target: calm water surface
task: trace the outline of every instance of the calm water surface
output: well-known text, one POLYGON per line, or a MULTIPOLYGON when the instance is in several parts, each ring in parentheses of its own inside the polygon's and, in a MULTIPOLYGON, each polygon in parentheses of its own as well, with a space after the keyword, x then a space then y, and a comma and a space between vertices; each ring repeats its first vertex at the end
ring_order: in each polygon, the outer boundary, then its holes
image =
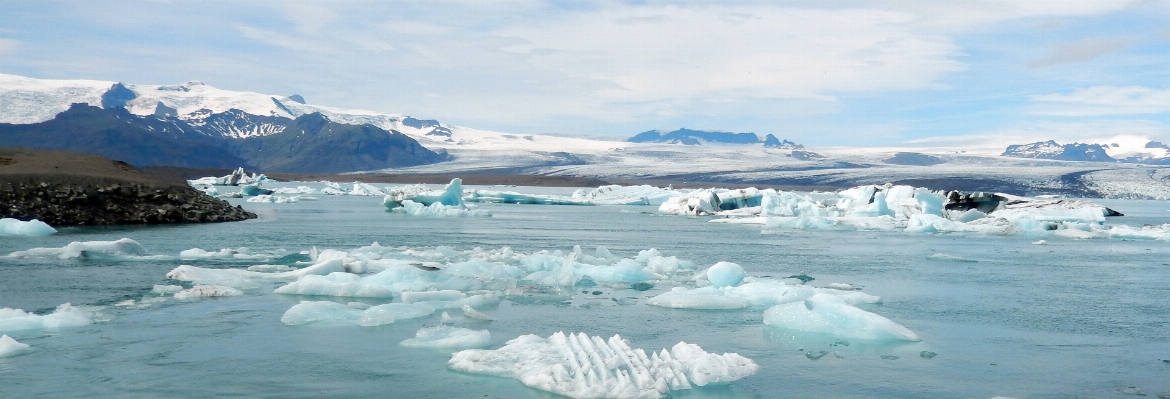
MULTIPOLYGON (((420 218, 385 212, 378 197, 321 197, 321 201, 286 204, 253 204, 232 200, 262 215, 260 220, 225 224, 152 227, 64 228, 54 237, 0 239, 0 254, 37 247, 61 247, 72 241, 135 239, 155 254, 172 256, 174 260, 0 260, 0 306, 45 313, 62 303, 102 306, 107 320, 84 327, 10 334, 34 349, 0 360, 0 397, 250 397, 549 398, 557 396, 525 387, 516 380, 447 371, 449 352, 399 347, 421 327, 438 324, 438 315, 376 327, 284 325, 279 317, 299 300, 328 300, 275 294, 268 287, 240 297, 166 302, 138 310, 112 305, 128 299, 139 300, 157 284, 178 284, 164 275, 179 264, 242 268, 252 264, 290 264, 307 258, 297 253, 314 247, 347 250, 377 242, 385 246, 487 248, 507 246, 523 252, 605 246, 618 256, 630 257, 649 247, 705 267, 724 260, 741 264, 751 275, 780 277, 803 273, 817 278, 808 284, 850 283, 884 299, 882 304, 862 306, 916 331, 923 342, 900 344, 852 342, 845 346, 828 337, 802 335, 762 325, 762 310, 700 311, 613 304, 609 296, 654 296, 668 286, 643 293, 607 291, 600 300, 582 296, 535 303, 508 300, 483 310, 496 320, 466 327, 491 330, 493 348, 519 335, 575 331, 606 337, 619 333, 635 347, 653 351, 685 340, 717 353, 736 352, 757 361, 762 370, 729 386, 673 393, 680 398, 988 398, 999 395, 1020 398, 1130 398, 1120 390, 1134 386, 1149 396, 1170 395, 1170 341, 1170 243, 1157 241, 1077 240, 1038 236, 920 235, 892 232, 793 231, 762 235, 759 227, 708 223, 706 218, 655 216, 652 207, 601 207, 481 205, 493 213, 491 218, 420 218), (237 248, 287 251, 288 256, 269 262, 177 260, 179 250, 237 248), (976 262, 941 261, 927 257, 940 252, 976 262), (814 361, 805 357, 805 351, 839 352, 814 361), (919 356, 921 350, 939 354, 931 360, 919 356), (1048 246, 1030 245, 1040 237, 1048 240, 1048 246)), ((1170 222, 1170 203, 1162 201, 1100 201, 1128 215, 1108 222, 1133 225, 1170 222)))

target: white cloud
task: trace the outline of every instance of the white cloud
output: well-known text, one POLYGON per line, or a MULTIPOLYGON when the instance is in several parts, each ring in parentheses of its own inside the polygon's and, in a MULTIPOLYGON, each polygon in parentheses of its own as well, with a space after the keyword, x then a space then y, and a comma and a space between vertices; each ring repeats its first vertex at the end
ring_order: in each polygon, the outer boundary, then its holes
POLYGON ((0 38, 0 53, 4 53, 13 52, 19 47, 20 42, 14 39, 10 39, 0 38))
POLYGON ((242 24, 238 24, 236 27, 244 37, 269 45, 299 51, 321 51, 327 47, 313 40, 258 28, 242 24))
POLYGON ((1139 120, 1088 120, 1072 122, 1059 122, 1047 121, 1022 123, 1003 128, 963 135, 951 136, 929 137, 907 141, 906 144, 918 147, 945 148, 963 148, 975 153, 996 154, 1001 153, 1009 145, 1051 140, 1064 144, 1076 142, 1085 143, 1107 144, 1125 141, 1131 141, 1145 143, 1145 139, 1165 142, 1170 140, 1170 125, 1153 121, 1139 120))
POLYGON ((1029 62, 1028 67, 1035 68, 1078 63, 1090 61, 1106 54, 1122 50, 1130 45, 1130 40, 1116 39, 1094 38, 1070 43, 1064 43, 1056 47, 1046 56, 1029 62))
POLYGON ((1077 89, 1067 94, 1059 93, 1031 96, 1030 100, 1039 104, 1033 110, 1034 114, 1057 116, 1087 116, 1149 114, 1170 112, 1170 89, 1157 89, 1140 86, 1127 86, 1121 87, 1103 85, 1077 89))

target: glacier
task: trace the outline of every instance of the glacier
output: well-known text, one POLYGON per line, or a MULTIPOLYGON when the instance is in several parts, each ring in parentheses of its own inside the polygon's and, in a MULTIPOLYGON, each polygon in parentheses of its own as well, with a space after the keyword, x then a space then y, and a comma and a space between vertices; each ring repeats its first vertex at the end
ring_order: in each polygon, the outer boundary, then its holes
POLYGON ((523 335, 507 342, 504 347, 493 350, 470 349, 454 353, 448 364, 449 368, 459 371, 513 378, 530 387, 574 398, 660 398, 669 396, 671 391, 685 390, 698 386, 725 384, 754 374, 760 367, 752 360, 734 353, 718 354, 708 353, 696 345, 680 342, 670 349, 648 354, 641 349, 634 349, 618 335, 606 339, 581 333, 568 335, 558 331, 547 338, 531 335, 523 335))
POLYGON ((11 218, 0 218, 0 236, 5 235, 28 236, 47 236, 57 233, 57 230, 45 223, 37 219, 33 219, 28 221, 23 221, 11 218))

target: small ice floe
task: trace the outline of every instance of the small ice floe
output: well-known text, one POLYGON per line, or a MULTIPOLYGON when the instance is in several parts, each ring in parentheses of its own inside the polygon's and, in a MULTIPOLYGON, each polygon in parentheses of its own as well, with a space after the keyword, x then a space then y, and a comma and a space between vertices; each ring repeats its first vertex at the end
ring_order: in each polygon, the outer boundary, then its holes
POLYGON ((1039 240, 1034 242, 1030 243, 1033 245, 1048 245, 1047 241, 1045 240, 1039 240))
POLYGON ((0 218, 0 236, 8 235, 23 236, 47 236, 57 233, 57 230, 45 223, 37 219, 32 219, 28 221, 23 221, 12 218, 0 218))
POLYGON ((39 315, 18 309, 6 308, 0 308, 0 333, 5 333, 17 331, 33 331, 56 330, 63 328, 82 326, 92 324, 94 321, 92 312, 80 309, 65 303, 57 307, 53 313, 44 315, 39 315))
POLYGON ((402 341, 400 345, 408 347, 427 347, 451 349, 458 349, 484 347, 490 345, 490 333, 486 330, 474 330, 443 325, 431 327, 424 327, 417 331, 415 337, 402 341))
POLYGON ((485 321, 490 321, 494 320, 491 317, 476 310, 469 305, 462 305, 462 310, 466 318, 467 317, 473 319, 485 321))
POLYGON ((5 334, 6 335, 0 335, 0 357, 6 357, 22 351, 28 350, 31 346, 19 342, 5 334))
POLYGON ((204 298, 223 297, 238 296, 243 294, 243 292, 235 288, 213 285, 197 285, 191 288, 183 290, 174 294, 175 299, 193 299, 204 298))
POLYGON ((514 378, 530 387, 574 398, 660 398, 668 396, 671 392, 701 386, 725 384, 754 374, 760 368, 752 360, 734 353, 718 354, 708 353, 697 345, 680 342, 670 349, 648 354, 641 349, 633 349, 621 337, 616 335, 608 339, 583 334, 566 334, 559 332, 545 338, 534 335, 523 335, 507 342, 504 347, 493 350, 470 349, 455 353, 447 364, 452 370, 514 378))
POLYGON ((102 258, 131 259, 151 259, 159 257, 150 257, 146 248, 134 240, 126 238, 113 241, 98 241, 72 242, 64 247, 56 248, 35 248, 23 251, 11 252, 7 257, 20 259, 37 258, 80 259, 102 258))
POLYGON ((917 334, 903 326, 879 315, 852 306, 835 297, 819 293, 800 301, 790 302, 774 306, 765 311, 763 317, 764 324, 790 330, 824 334, 840 338, 879 341, 921 341, 917 334))
POLYGON ((707 279, 716 287, 721 287, 734 286, 740 284, 745 277, 745 273, 742 267, 735 263, 725 262, 719 262, 709 268, 706 272, 707 279))
POLYGON ((314 323, 353 324, 364 326, 375 326, 394 323, 399 320, 411 319, 426 316, 434 313, 435 309, 424 304, 391 303, 369 307, 368 309, 356 309, 339 303, 326 301, 303 301, 285 312, 281 319, 284 324, 291 325, 300 325, 314 323))
POLYGON ((953 262, 968 263, 975 263, 979 261, 975 260, 964 258, 958 256, 941 253, 936 253, 926 257, 929 259, 939 261, 953 262))

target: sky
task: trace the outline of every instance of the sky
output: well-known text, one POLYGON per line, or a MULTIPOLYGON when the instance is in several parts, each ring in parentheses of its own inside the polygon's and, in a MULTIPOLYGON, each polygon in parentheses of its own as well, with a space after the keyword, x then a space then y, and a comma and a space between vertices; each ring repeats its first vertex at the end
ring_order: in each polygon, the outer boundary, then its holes
POLYGON ((97 79, 139 84, 169 84, 197 80, 218 88, 281 95, 301 94, 311 104, 397 113, 485 130, 621 138, 652 129, 686 128, 769 134, 811 146, 957 145, 974 142, 1089 141, 1125 134, 1170 142, 1170 1, 1079 0, 855 1, 498 1, 494 0, 372 1, 8 1, 0 9, 0 73, 55 79, 97 79))

